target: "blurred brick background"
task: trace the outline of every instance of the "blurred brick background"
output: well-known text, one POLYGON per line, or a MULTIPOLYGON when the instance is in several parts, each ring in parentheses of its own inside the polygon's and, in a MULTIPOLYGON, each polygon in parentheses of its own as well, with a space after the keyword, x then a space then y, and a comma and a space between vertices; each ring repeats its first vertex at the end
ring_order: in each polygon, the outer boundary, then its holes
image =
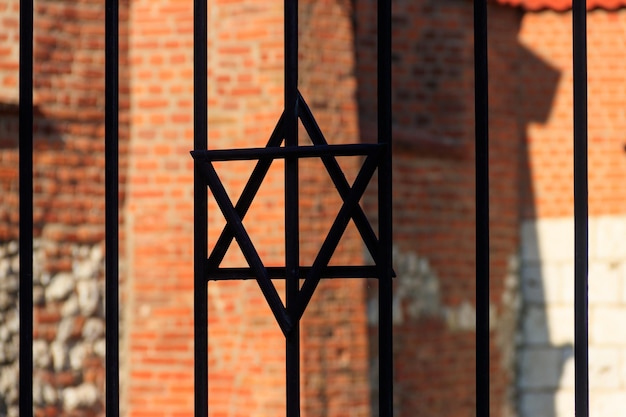
MULTIPOLYGON (((563 1, 499 0, 489 5, 491 225, 492 415, 503 416, 569 416, 573 402, 571 273, 572 171, 571 14, 563 1)), ((394 291, 395 401, 397 416, 474 416, 475 334, 473 56, 472 3, 462 0, 395 1, 393 8, 394 227, 395 285, 394 291)), ((120 147, 122 323, 122 412, 129 416, 190 416, 193 412, 193 165, 189 152, 193 145, 193 9, 191 0, 120 1, 120 147)), ((87 416, 103 414, 104 319, 103 298, 104 178, 104 9, 102 0, 36 0, 35 7, 35 380, 37 416, 87 416)), ((612 335, 610 327, 626 314, 626 250, 619 237, 626 229, 623 145, 625 86, 623 28, 626 21, 622 1, 590 1, 589 32, 590 287, 592 406, 598 416, 615 416, 626 397, 626 338, 612 335)), ((209 5, 209 147, 224 148, 264 146, 283 109, 283 28, 282 1, 212 0, 209 5)), ((300 0, 300 90, 331 144, 376 141, 376 2, 372 0, 300 0)), ((321 283, 302 321, 302 413, 307 416, 377 416, 377 347, 376 282, 356 280, 331 280, 321 283)), ((209 283, 209 401, 212 416, 275 416, 284 414, 284 340, 255 282, 209 283)), ((0 415, 16 415, 17 335, 15 305, 17 293, 17 164, 18 0, 0 3, 0 381, 0 415)), ((310 265, 342 202, 320 161, 301 161, 301 260, 310 265)), ((279 160, 272 167, 244 222, 266 265, 281 265, 284 251, 282 166, 279 160)), ((370 260, 355 228, 350 224, 331 262, 337 264, 361 264, 370 260)), ((215 165, 233 200, 239 195, 254 165, 247 162, 215 165)), ((225 222, 209 195, 209 243, 216 239, 225 222)), ((361 203, 366 213, 376 223, 375 182, 361 203)), ((362 162, 357 158, 338 158, 351 182, 362 162)), ((245 263, 234 243, 224 262, 231 266, 245 263)), ((305 130, 301 129, 301 144, 309 144, 305 130)))

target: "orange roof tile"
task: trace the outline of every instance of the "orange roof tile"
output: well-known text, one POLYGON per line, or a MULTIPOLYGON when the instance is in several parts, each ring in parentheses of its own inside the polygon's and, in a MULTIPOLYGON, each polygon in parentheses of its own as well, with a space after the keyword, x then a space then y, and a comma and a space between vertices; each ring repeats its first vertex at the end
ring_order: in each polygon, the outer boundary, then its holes
MULTIPOLYGON (((517 7, 521 7, 526 10, 536 11, 548 9, 558 11, 562 11, 570 9, 572 4, 572 0, 496 0, 497 3, 504 5, 508 5, 517 7)), ((607 9, 615 9, 626 6, 626 0, 587 0, 587 9, 589 10, 598 8, 607 9)))

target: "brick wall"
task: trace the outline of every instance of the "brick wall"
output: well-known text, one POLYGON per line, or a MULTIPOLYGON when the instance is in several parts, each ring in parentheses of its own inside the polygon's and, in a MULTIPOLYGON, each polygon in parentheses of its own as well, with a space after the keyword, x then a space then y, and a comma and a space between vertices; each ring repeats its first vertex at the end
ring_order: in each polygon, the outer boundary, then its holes
MULTIPOLYGON (((306 416, 342 416, 348 414, 354 416, 369 416, 369 374, 366 313, 366 282, 362 280, 338 280, 323 281, 319 286, 305 314, 302 326, 304 412, 306 416)), ((300 90, 313 112, 328 142, 335 144, 359 142, 354 47, 354 2, 342 0, 328 1, 302 1, 300 7, 300 90)), ((321 161, 316 159, 301 161, 301 253, 303 265, 311 265, 340 207, 342 202, 321 161)), ((332 265, 360 265, 365 261, 363 244, 354 224, 350 222, 331 260, 332 265)), ((362 162, 361 157, 337 158, 351 185, 362 162)), ((302 144, 309 144, 306 133, 301 133, 302 144)))
POLYGON ((191 9, 181 2, 149 2, 135 1, 130 4, 128 41, 129 49, 130 133, 126 204, 123 211, 126 221, 128 280, 125 290, 127 300, 123 307, 127 320, 124 348, 128 355, 121 373, 123 383, 122 404, 127 415, 171 415, 174 411, 191 414, 192 399, 189 393, 193 379, 192 332, 193 315, 192 236, 192 177, 191 162, 187 156, 191 144, 192 106, 192 73, 190 44, 192 35, 191 9))
MULTIPOLYGON (((192 14, 189 5, 174 1, 156 5, 136 1, 129 10, 121 6, 121 189, 123 205, 121 231, 122 275, 130 277, 123 287, 122 410, 129 414, 190 413, 192 408, 192 277, 191 160, 188 153, 192 145, 192 14)), ((103 10, 101 2, 83 2, 73 5, 48 0, 38 4, 36 12, 36 103, 37 107, 36 204, 36 234, 45 238, 46 275, 70 289, 37 312, 36 332, 47 335, 37 346, 43 353, 52 348, 59 323, 78 322, 68 343, 74 345, 87 317, 64 317, 74 299, 67 271, 96 273, 102 291, 102 259, 96 256, 92 270, 80 260, 100 247, 103 236, 103 10)), ((243 9, 242 2, 211 7, 212 31, 210 38, 210 141, 212 147, 262 146, 280 114, 282 98, 282 4, 272 4, 243 9)), ((209 285, 210 312, 211 410, 217 414, 234 407, 247 414, 274 415, 284 409, 283 339, 255 283, 235 284, 222 283, 209 285)), ((340 413, 348 407, 367 415, 367 369, 362 284, 355 282, 322 283, 305 318, 307 331, 303 333, 303 371, 306 375, 304 408, 312 415, 340 413), (334 321, 331 325, 318 317, 331 313, 334 321), (346 382, 354 388, 343 395, 346 382)), ((337 111, 354 109, 354 81, 350 77, 351 47, 350 5, 341 3, 328 10, 312 3, 302 6, 303 65, 301 87, 331 143, 356 142, 356 118, 337 111), (330 36, 335 56, 324 55, 327 67, 317 67, 317 41, 330 36), (336 23, 344 31, 334 33, 336 23)), ((277 161, 245 221, 268 266, 282 263, 282 167, 277 161)), ((17 116, 14 96, 4 100, 2 125, 3 240, 11 257, 17 232, 17 116)), ((319 165, 303 163, 303 260, 310 262, 330 223, 328 215, 340 206, 338 195, 319 199, 320 192, 331 191, 330 181, 315 177, 319 165)), ((60 388, 94 382, 97 393, 102 393, 102 357, 80 371, 80 364, 60 365, 64 378, 58 378, 54 360, 40 362, 44 369, 43 404, 48 413, 61 413, 65 399, 48 393, 60 388)), ((247 167, 217 167, 234 199, 242 187, 247 167)), ((340 245, 341 253, 332 260, 343 263, 361 259, 360 245, 355 243, 353 230, 347 231, 340 245)), ((2 15, 7 29, 17 27, 15 5, 9 4, 2 15)), ((214 238, 224 222, 212 204, 210 235, 214 238)), ((17 74, 17 62, 3 60, 2 75, 8 81, 17 74)), ((235 246, 225 262, 240 265, 242 260, 235 246)), ((359 160, 341 162, 352 177, 359 160)), ((92 411, 102 410, 102 396, 97 394, 92 411)), ((97 317, 102 317, 101 292, 97 317)))
MULTIPOLYGON (((395 267, 398 274, 394 292, 396 409, 399 415, 461 416, 473 413, 475 397, 475 334, 474 330, 475 302, 474 194, 473 31, 471 2, 395 2, 393 19, 394 41, 393 45, 394 185, 395 267)), ((492 371, 492 413, 503 416, 514 415, 514 351, 512 347, 517 321, 517 269, 520 167, 521 130, 526 123, 515 105, 519 92, 516 64, 525 54, 517 39, 521 15, 520 10, 491 6, 490 11, 490 98, 491 245, 492 371)), ((357 2, 357 54, 360 124, 365 140, 374 140, 366 134, 373 131, 371 121, 375 119, 375 2, 357 2)), ((375 313, 370 315, 371 349, 375 352, 377 321, 375 313)), ((375 291, 371 291, 372 302, 376 301, 375 291)), ((371 367, 376 370, 375 355, 371 367)))
POLYGON ((0 73, 2 78, 0 80, 0 99, 4 102, 9 102, 16 103, 18 98, 18 77, 19 53, 19 1, 9 0, 0 5, 0 11, 1 21, 3 29, 0 35, 0 73))
MULTIPOLYGON (((549 117, 541 123, 531 124, 527 130, 530 179, 533 185, 532 200, 527 202, 527 217, 552 217, 569 216, 573 215, 572 150, 572 84, 573 76, 571 66, 571 13, 542 12, 525 14, 520 36, 521 42, 538 57, 559 72, 559 77, 551 105, 549 117)), ((589 56, 589 119, 590 211, 590 215, 619 214, 624 212, 623 203, 626 191, 619 180, 624 173, 623 139, 618 132, 623 128, 623 81, 620 70, 623 66, 620 57, 621 46, 618 40, 621 33, 620 25, 624 11, 611 11, 595 10, 589 14, 588 30, 589 56)), ((525 114, 533 111, 535 96, 544 101, 547 94, 532 90, 533 73, 531 67, 524 72, 522 81, 531 88, 523 101, 525 114)))
MULTIPOLYGON (((154 414, 169 415, 192 412, 192 172, 188 152, 192 146, 192 10, 186 4, 173 1, 160 3, 136 1, 131 10, 130 37, 132 139, 130 149, 129 194, 127 202, 130 271, 128 312, 129 322, 128 415, 154 414)), ((220 148, 264 146, 282 110, 283 50, 282 3, 274 2, 244 6, 242 2, 214 2, 209 9, 209 147, 220 148)), ((231 412, 249 415, 277 415, 284 411, 284 340, 255 282, 235 283, 209 283, 209 351, 210 373, 209 396, 211 414, 220 415, 231 412)), ((361 283, 322 283, 303 321, 303 408, 308 415, 340 415, 346 408, 361 409, 358 415, 367 415, 367 364, 365 357, 364 297, 361 283), (346 383, 355 388, 343 394, 346 383)), ((331 143, 356 141, 356 114, 338 114, 338 109, 354 109, 354 80, 350 77, 351 49, 350 4, 329 2, 323 5, 304 3, 301 7, 302 58, 301 87, 331 143), (322 39, 332 46, 321 55, 316 45, 322 39)), ((282 162, 275 162, 244 222, 266 265, 283 264, 283 220, 282 162)), ((302 162, 302 262, 311 262, 330 223, 330 213, 339 208, 339 196, 321 197, 332 185, 318 175, 321 164, 302 162)), ((216 164, 218 172, 235 202, 254 163, 216 164)), ((361 257, 360 245, 352 243, 354 232, 348 232, 336 262, 352 261, 361 257)), ((210 196, 209 241, 213 243, 225 222, 210 196)), ((234 243, 223 264, 246 265, 234 243)), ((359 161, 348 161, 347 168, 351 172, 359 161)))
MULTIPOLYGON (((174 1, 156 4, 135 1, 129 13, 129 113, 123 113, 132 127, 122 236, 128 237, 123 252, 129 263, 124 306, 125 327, 124 410, 131 414, 169 414, 191 412, 192 371, 191 318, 191 162, 187 153, 192 144, 191 11, 187 4, 174 1)), ((399 409, 410 413, 412 384, 425 382, 422 364, 450 363, 440 382, 459 371, 471 378, 472 325, 471 284, 458 285, 457 280, 470 277, 472 230, 471 137, 471 87, 469 23, 462 8, 435 8, 404 3, 397 6, 395 24, 398 29, 395 111, 401 144, 397 153, 398 268, 410 278, 413 270, 403 271, 401 263, 423 258, 428 261, 427 276, 436 276, 440 290, 434 318, 426 317, 426 326, 435 328, 432 343, 420 339, 418 356, 431 350, 438 339, 451 349, 433 362, 426 355, 416 368, 399 366, 398 387, 399 409), (470 245, 462 252, 467 259, 446 262, 456 252, 446 222, 460 217, 458 231, 470 245), (419 33, 401 17, 411 13, 432 13, 434 23, 419 33), (427 190, 428 205, 413 213, 412 192, 417 188, 427 190), (400 85, 426 91, 426 97, 409 97, 400 85), (422 248, 413 248, 413 242, 426 242, 425 236, 441 236, 422 248), (431 80, 415 86, 415 74, 427 74, 431 80), (425 134, 416 139, 406 133, 417 126, 425 134), (460 70, 441 73, 451 64, 464 64, 460 70), (459 185, 453 193, 446 192, 451 183, 459 185), (430 158, 416 158, 425 150, 430 158), (441 211, 451 201, 457 201, 451 208, 441 211), (420 229, 429 223, 438 229, 420 229), (409 53, 415 46, 421 55, 409 53)), ((262 146, 282 107, 282 8, 279 3, 243 8, 241 2, 226 2, 211 6, 209 113, 211 147, 262 146)), ((357 38, 353 37, 351 2, 304 2, 301 7, 301 89, 330 143, 343 143, 370 138, 373 99, 372 58, 371 3, 357 3, 357 38), (361 104, 357 124, 357 96, 361 104)), ((254 282, 250 283, 211 283, 209 289, 211 388, 212 412, 236 409, 249 414, 272 415, 283 410, 283 340, 254 282), (241 364, 250 364, 249 372, 241 371, 241 364)), ((364 295, 374 284, 335 281, 322 283, 304 319, 303 345, 304 409, 310 415, 341 414, 346 408, 367 416, 367 372, 375 369, 373 343, 366 347, 364 295)), ((302 163, 302 257, 304 263, 311 261, 340 202, 317 161, 302 163)), ((245 221, 267 264, 282 264, 282 164, 276 163, 245 221)), ((415 321, 424 324, 422 315, 403 322, 402 311, 397 329, 398 364, 414 362, 415 321)), ((351 224, 339 247, 334 263, 361 262, 363 249, 351 224)), ((251 166, 217 167, 235 199, 251 166)), ((425 403, 436 413, 449 406, 436 387, 432 392, 424 388, 425 403)), ((214 239, 224 222, 212 204, 210 234, 214 239)), ((454 396, 466 409, 472 398, 471 390, 461 386, 454 396)), ((346 158, 340 161, 352 179, 360 161, 346 158)), ((412 289, 398 289, 401 304, 415 296, 412 289)), ((235 247, 225 262, 240 265, 242 260, 235 247)), ((506 276, 506 260, 498 270, 506 276)))

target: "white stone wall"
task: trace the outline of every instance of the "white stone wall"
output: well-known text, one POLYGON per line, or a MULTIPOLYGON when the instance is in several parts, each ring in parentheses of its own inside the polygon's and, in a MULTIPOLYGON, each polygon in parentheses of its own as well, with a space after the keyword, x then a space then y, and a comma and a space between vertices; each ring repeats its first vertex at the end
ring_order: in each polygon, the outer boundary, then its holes
MULTIPOLYGON (((70 413, 100 412, 103 408, 102 378, 105 352, 105 325, 103 299, 104 293, 103 283, 104 265, 102 245, 82 245, 68 244, 71 258, 71 270, 50 274, 46 269, 48 254, 59 249, 58 244, 36 240, 34 244, 33 263, 33 298, 35 314, 44 312, 49 318, 45 326, 35 326, 35 334, 32 347, 34 364, 33 383, 33 399, 35 407, 57 413, 63 412, 70 413)), ((0 416, 18 417, 18 406, 19 318, 18 314, 19 264, 18 241, 0 242, 0 416)))
MULTIPOLYGON (((523 299, 517 360, 518 366, 517 388, 518 392, 518 408, 520 417, 557 417, 574 415, 574 228, 573 217, 527 221, 522 226, 521 283, 523 299)), ((589 250, 589 329, 590 407, 593 417, 615 417, 626 416, 626 216, 604 216, 589 218, 590 245, 589 250)))

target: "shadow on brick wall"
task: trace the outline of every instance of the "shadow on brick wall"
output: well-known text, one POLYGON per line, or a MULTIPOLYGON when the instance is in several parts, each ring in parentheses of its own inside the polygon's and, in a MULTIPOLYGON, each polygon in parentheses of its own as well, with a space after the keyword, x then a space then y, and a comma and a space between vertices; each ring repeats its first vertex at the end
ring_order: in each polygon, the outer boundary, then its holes
MULTIPOLYGON (((474 96, 472 4, 468 2, 438 1, 408 2, 394 3, 393 28, 394 240, 400 263, 414 258, 415 269, 426 264, 428 273, 403 273, 399 263, 394 302, 395 402, 397 416, 445 416, 472 415, 475 402, 475 271, 474 96), (419 309, 426 289, 434 307, 419 309), (430 281, 406 283, 426 277, 430 281)), ((520 252, 522 219, 533 216, 533 192, 529 170, 526 130, 530 123, 544 123, 550 114, 560 73, 519 42, 523 11, 491 4, 489 10, 490 134, 491 293, 492 306, 491 381, 492 412, 494 416, 508 417, 520 412, 521 400, 520 382, 526 376, 519 357, 523 352, 515 341, 528 306, 520 287, 520 252)), ((376 19, 375 2, 357 2, 355 43, 359 105, 359 127, 363 141, 375 141, 376 123, 376 19)), ((370 321, 370 342, 372 377, 372 415, 377 416, 376 383, 377 322, 370 321)), ((553 397, 538 416, 555 417, 553 397)), ((549 335, 550 329, 546 321, 539 320, 534 331, 549 335)), ((562 362, 550 369, 553 378, 560 379, 562 362)), ((550 346, 565 354, 569 346, 550 346)), ((533 371, 542 367, 539 363, 532 363, 533 371)), ((375 290, 369 293, 372 300, 376 297, 375 290)), ((538 288, 544 283, 539 275, 538 288)))
MULTIPOLYGON (((573 345, 561 337, 572 324, 567 316, 562 323, 555 323, 547 309, 554 307, 554 273, 559 274, 566 272, 561 266, 557 266, 549 253, 569 251, 569 241, 563 249, 558 241, 567 240, 571 231, 573 237, 573 226, 558 227, 560 236, 551 236, 558 239, 551 242, 545 241, 545 233, 541 231, 543 222, 539 217, 535 205, 542 197, 537 194, 533 181, 532 163, 533 159, 533 149, 551 147, 550 143, 538 143, 529 136, 529 123, 546 124, 554 106, 556 88, 561 74, 529 49, 522 47, 520 51, 519 68, 519 112, 524 122, 521 126, 521 205, 520 264, 519 275, 522 301, 520 313, 519 328, 520 340, 517 347, 517 407, 519 417, 556 417, 562 415, 563 408, 557 395, 565 369, 566 362, 573 356, 573 345)), ((549 230, 555 228, 548 225, 549 230)))

